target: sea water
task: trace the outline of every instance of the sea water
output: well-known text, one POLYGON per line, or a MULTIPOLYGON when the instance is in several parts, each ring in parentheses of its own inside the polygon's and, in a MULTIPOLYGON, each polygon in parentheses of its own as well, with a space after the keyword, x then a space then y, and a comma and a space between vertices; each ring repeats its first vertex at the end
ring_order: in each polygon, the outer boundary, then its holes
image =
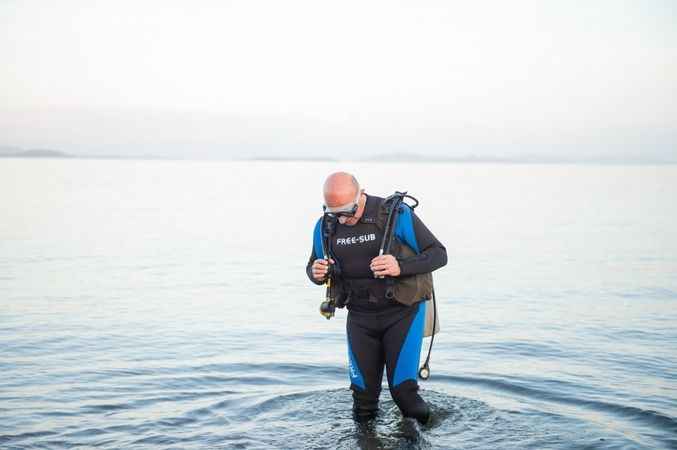
POLYGON ((677 166, 402 163, 246 162, 47 159, 0 159, 0 448, 100 446, 111 448, 265 448, 646 449, 677 448, 677 166), (321 211, 323 178, 335 169, 354 172, 368 193, 384 196, 405 189, 421 201, 416 213, 447 248, 450 263, 434 274, 442 330, 435 340, 429 381, 421 383, 422 395, 431 404, 434 419, 425 427, 403 418, 385 388, 376 421, 361 426, 352 421, 345 335, 345 310, 328 322, 317 312, 325 290, 308 282, 304 271, 311 249, 313 227, 321 211))

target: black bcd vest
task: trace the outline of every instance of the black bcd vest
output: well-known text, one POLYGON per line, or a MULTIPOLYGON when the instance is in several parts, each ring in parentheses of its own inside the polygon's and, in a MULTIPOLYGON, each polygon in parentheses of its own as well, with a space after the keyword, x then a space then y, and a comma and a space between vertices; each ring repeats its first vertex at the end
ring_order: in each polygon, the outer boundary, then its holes
MULTIPOLYGON (((397 215, 401 209, 408 206, 401 205, 402 197, 397 201, 397 195, 402 193, 398 193, 383 200, 379 206, 375 217, 364 217, 360 220, 366 223, 373 223, 382 234, 384 239, 390 239, 389 249, 383 254, 390 254, 399 260, 416 255, 415 251, 396 237, 395 232, 397 215), (397 211, 393 211, 393 216, 389 222, 388 217, 393 207, 397 207, 397 211)), ((386 277, 386 299, 393 300, 405 305, 410 306, 419 302, 432 299, 433 283, 432 272, 420 274, 408 275, 393 277, 386 277)), ((354 285, 339 272, 332 276, 330 297, 334 300, 337 307, 341 308, 350 302, 352 296, 364 296, 364 292, 355 289, 354 285)), ((324 239, 331 240, 332 234, 323 231, 324 239)), ((329 247, 326 241, 325 246, 329 247)), ((412 207, 412 210, 418 203, 412 207)))

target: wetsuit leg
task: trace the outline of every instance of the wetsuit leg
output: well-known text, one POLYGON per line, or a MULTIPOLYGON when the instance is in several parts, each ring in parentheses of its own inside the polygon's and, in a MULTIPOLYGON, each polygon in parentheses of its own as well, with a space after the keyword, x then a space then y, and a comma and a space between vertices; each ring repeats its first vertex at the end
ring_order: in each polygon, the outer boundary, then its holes
POLYGON ((383 347, 378 332, 367 328, 368 322, 368 317, 364 317, 360 314, 351 311, 348 315, 346 327, 347 331, 349 366, 351 385, 353 392, 353 411, 356 420, 361 421, 367 420, 375 416, 378 410, 378 399, 380 394, 384 363, 383 347))
POLYGON ((388 381, 391 395, 405 417, 412 417, 425 424, 429 417, 429 407, 418 393, 417 377, 419 366, 425 319, 425 301, 410 307, 409 313, 405 315, 386 329, 383 341, 385 353, 388 381))

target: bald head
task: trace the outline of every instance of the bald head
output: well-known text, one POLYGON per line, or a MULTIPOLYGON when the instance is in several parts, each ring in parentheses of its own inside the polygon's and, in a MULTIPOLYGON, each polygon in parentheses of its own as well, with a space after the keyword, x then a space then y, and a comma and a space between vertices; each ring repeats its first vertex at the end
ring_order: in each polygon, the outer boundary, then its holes
POLYGON ((359 184, 353 175, 346 172, 337 172, 329 175, 324 184, 324 194, 325 204, 330 207, 340 206, 354 201, 359 190, 359 184))

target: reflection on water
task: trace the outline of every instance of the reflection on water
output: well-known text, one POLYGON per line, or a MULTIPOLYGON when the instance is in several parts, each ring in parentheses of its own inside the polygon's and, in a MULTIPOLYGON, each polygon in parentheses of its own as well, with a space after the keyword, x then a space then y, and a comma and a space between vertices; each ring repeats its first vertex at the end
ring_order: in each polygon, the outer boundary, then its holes
POLYGON ((435 414, 431 423, 423 427, 402 417, 385 389, 377 421, 358 425, 352 420, 345 352, 345 312, 328 322, 317 313, 324 290, 307 282, 303 269, 310 250, 311 230, 319 209, 322 178, 339 165, 320 163, 222 163, 158 161, 2 160, 0 168, 0 448, 40 446, 299 448, 677 448, 677 213, 672 205, 677 189, 677 167, 387 164, 359 164, 340 166, 354 171, 367 190, 380 195, 404 188, 422 200, 418 213, 449 250, 450 264, 435 275, 443 331, 434 342, 431 381, 421 384, 435 414))

